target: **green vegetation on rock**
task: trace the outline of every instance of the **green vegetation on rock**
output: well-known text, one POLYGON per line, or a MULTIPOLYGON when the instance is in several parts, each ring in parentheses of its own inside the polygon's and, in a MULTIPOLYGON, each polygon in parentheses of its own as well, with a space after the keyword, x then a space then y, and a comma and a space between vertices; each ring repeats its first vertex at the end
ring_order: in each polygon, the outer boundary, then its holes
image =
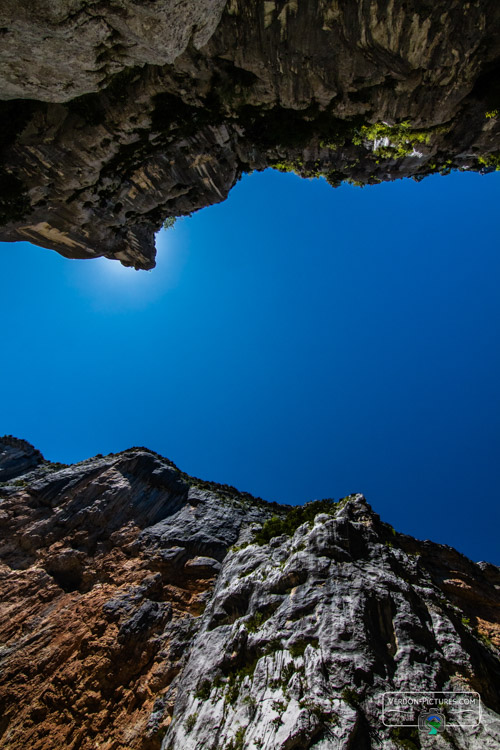
POLYGON ((237 700, 241 686, 247 676, 252 680, 258 662, 263 654, 258 654, 245 664, 236 668, 229 673, 226 684, 225 698, 230 705, 233 705, 237 700))
POLYGON ((312 524, 316 515, 322 513, 327 514, 333 517, 337 511, 345 502, 349 498, 344 498, 337 502, 332 499, 326 499, 309 502, 304 505, 290 508, 285 515, 274 515, 264 523, 261 529, 256 532, 253 542, 260 545, 267 544, 272 538, 284 535, 292 536, 299 526, 307 522, 312 524))
POLYGON ((478 163, 487 168, 492 168, 496 171, 500 171, 500 151, 489 154, 482 155, 478 157, 478 163))
POLYGON ((420 750, 421 746, 418 730, 410 727, 395 727, 390 730, 391 738, 397 745, 405 750, 420 750))
POLYGON ((228 744, 224 750, 243 750, 244 746, 244 740, 247 727, 240 727, 237 731, 234 737, 228 744))
POLYGON ((333 725, 339 724, 339 717, 335 712, 326 710, 320 705, 309 699, 301 699, 299 702, 300 707, 308 710, 310 714, 316 717, 321 723, 333 725))
POLYGON ((341 693, 341 698, 349 705, 353 708, 358 708, 360 701, 360 696, 357 691, 353 688, 349 687, 345 687, 341 693))
POLYGON ((253 615, 248 618, 244 625, 248 632, 254 633, 260 628, 265 621, 269 618, 270 614, 267 614, 261 611, 258 611, 253 615))
POLYGON ((196 698, 204 701, 208 700, 211 690, 211 684, 209 680, 206 679, 202 681, 195 694, 196 698))
POLYGON ((311 638, 309 639, 301 639, 293 644, 289 647, 289 651, 292 657, 296 658, 304 655, 304 653, 308 645, 310 645, 315 649, 319 647, 319 642, 317 638, 311 638))
POLYGON ((170 216, 166 218, 165 219, 163 223, 163 229, 167 230, 173 227, 177 221, 177 217, 171 216, 170 216))
POLYGON ((193 713, 187 717, 185 724, 185 728, 188 733, 193 729, 196 723, 198 714, 197 713, 193 713))
POLYGON ((378 146, 374 151, 375 154, 383 158, 403 158, 410 155, 414 152, 416 145, 429 144, 431 137, 431 131, 427 129, 413 129, 409 121, 403 121, 404 122, 392 126, 382 122, 362 126, 356 135, 353 139, 354 145, 361 145, 366 140, 375 142, 387 138, 390 144, 386 146, 378 146))

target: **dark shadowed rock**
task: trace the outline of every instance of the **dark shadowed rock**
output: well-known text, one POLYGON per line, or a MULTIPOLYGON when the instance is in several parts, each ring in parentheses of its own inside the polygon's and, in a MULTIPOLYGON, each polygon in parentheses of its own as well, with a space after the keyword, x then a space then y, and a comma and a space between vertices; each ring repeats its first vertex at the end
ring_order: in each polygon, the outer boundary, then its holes
POLYGON ((26 441, 9 436, 4 436, 0 438, 0 482, 14 479, 45 462, 41 453, 26 441))
POLYGON ((307 176, 324 176, 335 187, 345 178, 363 185, 410 176, 418 180, 429 174, 454 169, 488 171, 500 167, 500 7, 496 0, 476 0, 465 5, 457 0, 359 0, 311 1, 281 0, 158 0, 153 3, 125 0, 104 5, 96 0, 59 0, 55 3, 4 1, 0 9, 1 44, 0 109, 3 124, 0 146, 0 240, 28 240, 72 258, 110 257, 137 268, 152 268, 155 256, 154 235, 166 216, 181 216, 224 199, 241 174, 269 166, 307 176))

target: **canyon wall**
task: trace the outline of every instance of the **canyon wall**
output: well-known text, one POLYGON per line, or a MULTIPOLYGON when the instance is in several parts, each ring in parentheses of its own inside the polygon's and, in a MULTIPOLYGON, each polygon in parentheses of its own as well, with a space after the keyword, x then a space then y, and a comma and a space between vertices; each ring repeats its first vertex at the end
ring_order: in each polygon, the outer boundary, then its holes
POLYGON ((500 740, 500 569, 486 562, 474 563, 450 547, 407 537, 380 520, 361 495, 291 507, 268 503, 232 488, 189 477, 164 458, 141 447, 67 466, 48 462, 27 443, 8 436, 0 444, 0 748, 44 750, 242 750, 292 750, 455 748, 461 750, 497 750, 500 740), (385 727, 381 718, 384 691, 478 691, 483 705, 482 722, 472 729, 449 725, 444 735, 428 738, 413 728, 385 727))
POLYGON ((435 0, 312 0, 300 3, 295 0, 158 0, 152 3, 129 0, 58 0, 52 4, 39 0, 26 4, 5 0, 0 5, 0 112, 3 120, 0 147, 0 240, 28 240, 72 258, 110 257, 137 268, 153 268, 155 255, 154 235, 166 217, 182 216, 224 199, 242 174, 270 167, 308 177, 324 177, 335 187, 346 179, 363 186, 410 176, 417 180, 454 169, 484 171, 500 168, 500 7, 495 0, 435 0))

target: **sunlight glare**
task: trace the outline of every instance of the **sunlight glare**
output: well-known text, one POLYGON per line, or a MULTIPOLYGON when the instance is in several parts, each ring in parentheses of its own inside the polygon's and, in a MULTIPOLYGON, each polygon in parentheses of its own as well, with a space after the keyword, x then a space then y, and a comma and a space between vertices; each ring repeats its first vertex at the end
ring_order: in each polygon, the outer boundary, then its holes
POLYGON ((88 297, 97 308, 118 310, 145 308, 159 299, 170 290, 176 287, 179 283, 185 259, 183 244, 174 234, 174 229, 160 230, 155 237, 157 253, 156 260, 157 265, 152 271, 137 271, 133 268, 123 266, 119 261, 101 258, 81 262, 76 273, 72 264, 68 269, 73 282, 84 295, 88 297))

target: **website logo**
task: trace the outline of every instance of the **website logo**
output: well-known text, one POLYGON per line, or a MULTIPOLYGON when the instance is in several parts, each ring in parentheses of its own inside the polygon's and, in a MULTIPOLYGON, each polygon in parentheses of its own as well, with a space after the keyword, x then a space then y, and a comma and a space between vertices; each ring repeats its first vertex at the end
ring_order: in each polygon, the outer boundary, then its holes
POLYGON ((422 712, 419 717, 418 725, 420 730, 427 732, 428 735, 434 736, 440 733, 444 732, 446 724, 445 716, 441 713, 430 712, 422 712))
POLYGON ((480 724, 482 719, 482 712, 480 695, 474 691, 460 692, 444 691, 430 692, 424 691, 420 692, 416 691, 406 692, 401 691, 384 693, 382 701, 382 722, 385 726, 418 727, 420 731, 425 731, 427 735, 433 736, 444 731, 445 727, 477 728, 480 724))

